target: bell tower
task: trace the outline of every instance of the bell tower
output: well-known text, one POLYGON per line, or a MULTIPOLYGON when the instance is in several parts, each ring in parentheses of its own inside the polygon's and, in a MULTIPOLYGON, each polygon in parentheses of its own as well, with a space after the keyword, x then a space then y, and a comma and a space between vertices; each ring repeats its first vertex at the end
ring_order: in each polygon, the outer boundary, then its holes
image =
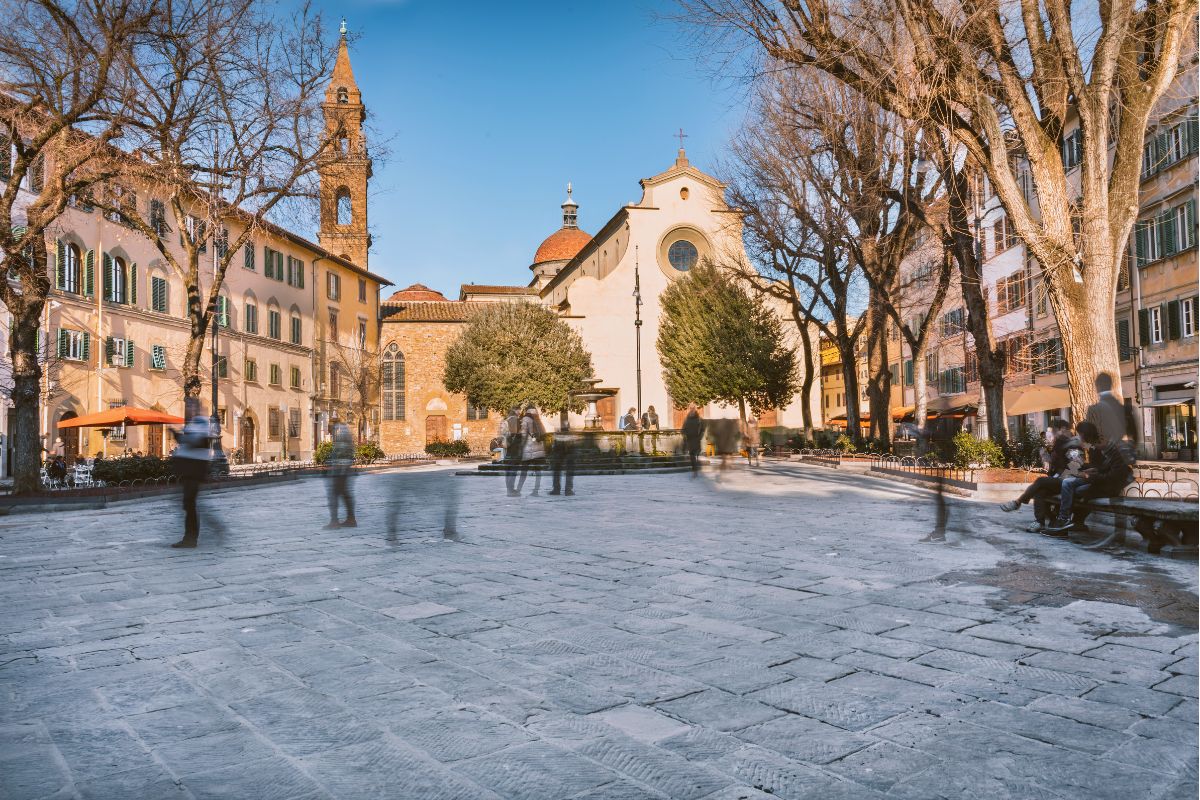
POLYGON ((342 20, 336 61, 323 105, 326 137, 332 142, 332 146, 319 170, 320 186, 320 224, 318 238, 321 246, 365 269, 368 265, 368 253, 371 243, 367 222, 367 189, 372 170, 363 130, 366 113, 351 67, 346 36, 346 23, 342 20))

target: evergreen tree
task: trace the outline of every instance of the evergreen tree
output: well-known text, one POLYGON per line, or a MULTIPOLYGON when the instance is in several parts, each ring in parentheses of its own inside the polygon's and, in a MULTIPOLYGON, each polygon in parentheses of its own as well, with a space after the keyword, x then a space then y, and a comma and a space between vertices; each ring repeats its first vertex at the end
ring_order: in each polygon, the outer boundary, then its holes
POLYGON ((799 378, 794 346, 787 344, 781 319, 766 305, 762 297, 748 293, 727 274, 705 261, 674 283, 661 296, 662 317, 657 345, 667 388, 675 404, 718 402, 737 406, 744 420, 747 405, 757 414, 788 405, 798 389, 799 378))
MULTIPOLYGON (((513 406, 531 402, 544 412, 559 412, 569 406, 568 393, 578 389, 592 371, 591 358, 578 334, 553 312, 535 303, 492 303, 475 315, 469 325, 447 351, 443 381, 448 391, 465 394, 471 403, 502 412, 513 406)), ((583 405, 577 403, 573 410, 581 410, 583 405)))

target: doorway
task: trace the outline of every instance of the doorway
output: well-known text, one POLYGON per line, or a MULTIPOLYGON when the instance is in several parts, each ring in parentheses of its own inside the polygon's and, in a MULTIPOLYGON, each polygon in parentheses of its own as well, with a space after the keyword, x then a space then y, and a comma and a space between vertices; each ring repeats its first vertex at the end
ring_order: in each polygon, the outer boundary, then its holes
POLYGON ((158 457, 164 457, 164 426, 160 424, 147 425, 147 455, 158 457))
POLYGON ((255 457, 255 427, 253 419, 249 415, 244 415, 241 419, 240 424, 239 441, 243 463, 254 463, 255 457))
MULTIPOLYGON (((81 429, 75 428, 69 428, 64 431, 60 431, 60 435, 64 443, 64 459, 68 465, 74 464, 79 457, 81 429)), ((76 418, 78 415, 73 411, 67 411, 60 418, 60 422, 76 418)))
POLYGON ((447 417, 444 415, 431 415, 426 417, 426 444, 437 441, 448 441, 448 430, 447 417))
POLYGON ((597 415, 600 419, 600 424, 602 430, 617 430, 617 399, 614 395, 596 400, 596 405, 597 415))

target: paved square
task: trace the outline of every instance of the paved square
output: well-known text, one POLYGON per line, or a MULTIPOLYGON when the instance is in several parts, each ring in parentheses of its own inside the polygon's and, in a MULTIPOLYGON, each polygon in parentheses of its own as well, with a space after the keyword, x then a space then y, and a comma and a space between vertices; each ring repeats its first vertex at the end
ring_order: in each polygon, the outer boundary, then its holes
POLYGON ((964 541, 961 549, 915 545, 934 519, 927 492, 813 467, 779 465, 733 472, 721 483, 679 475, 580 478, 577 497, 507 498, 498 478, 454 478, 445 470, 406 470, 357 478, 359 528, 325 531, 324 486, 320 479, 202 496, 206 525, 198 551, 170 550, 182 526, 176 498, 117 505, 105 511, 0 517, 0 797, 9 798, 582 798, 1014 798, 1195 798, 1197 787, 1197 567, 1142 555, 1116 557, 1017 532, 1016 519, 982 503, 955 502, 952 521, 964 541), (442 503, 458 495, 458 539, 442 537, 442 503), (397 532, 386 530, 392 502, 402 503, 397 532))

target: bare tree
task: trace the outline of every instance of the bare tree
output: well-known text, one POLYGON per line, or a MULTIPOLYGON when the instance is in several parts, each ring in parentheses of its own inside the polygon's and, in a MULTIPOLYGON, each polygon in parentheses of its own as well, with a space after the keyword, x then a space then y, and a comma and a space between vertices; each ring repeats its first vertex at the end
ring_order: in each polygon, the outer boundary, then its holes
POLYGON ((5 4, 5 24, 0 34, 0 213, 0 247, 8 278, 0 282, 0 299, 14 319, 8 340, 15 424, 10 432, 14 446, 14 492, 23 493, 40 489, 39 402, 43 372, 37 336, 50 286, 46 237, 56 229, 56 221, 69 204, 89 191, 89 187, 113 174, 112 144, 120 138, 132 95, 125 55, 145 32, 158 7, 154 0, 14 0, 5 4))
POLYGON ((342 420, 355 422, 357 439, 360 443, 368 440, 368 429, 373 409, 378 406, 381 372, 381 363, 378 352, 359 347, 346 345, 336 341, 324 342, 327 349, 325 361, 333 368, 328 393, 334 404, 342 408, 342 420))
MULTIPOLYGON (((122 139, 131 156, 125 174, 155 195, 141 202, 129 193, 133 186, 116 187, 96 201, 99 207, 120 219, 154 243, 161 257, 183 277, 191 339, 181 367, 185 396, 199 396, 206 371, 201 364, 206 334, 217 310, 219 294, 228 266, 243 255, 242 249, 296 198, 319 198, 318 168, 336 155, 345 132, 324 122, 323 103, 335 53, 329 48, 321 21, 306 4, 285 22, 270 16, 270 7, 252 0, 173 0, 156 19, 151 33, 130 56, 136 98, 122 139)), ((263 266, 284 279, 282 264, 263 266)))
POLYGON ((818 68, 897 114, 920 121, 931 111, 992 182, 1016 233, 1040 264, 1061 333, 1073 405, 1078 414, 1095 400, 1094 379, 1100 372, 1120 373, 1114 326, 1115 295, 1127 241, 1138 214, 1139 173, 1146 126, 1155 104, 1175 77, 1182 49, 1195 24, 1197 0, 1101 3, 1082 17, 1063 0, 1026 0, 1007 6, 996 0, 904 1, 859 0, 846 4, 818 0, 680 0, 693 16, 719 35, 730 33, 750 38, 773 60, 818 68))

